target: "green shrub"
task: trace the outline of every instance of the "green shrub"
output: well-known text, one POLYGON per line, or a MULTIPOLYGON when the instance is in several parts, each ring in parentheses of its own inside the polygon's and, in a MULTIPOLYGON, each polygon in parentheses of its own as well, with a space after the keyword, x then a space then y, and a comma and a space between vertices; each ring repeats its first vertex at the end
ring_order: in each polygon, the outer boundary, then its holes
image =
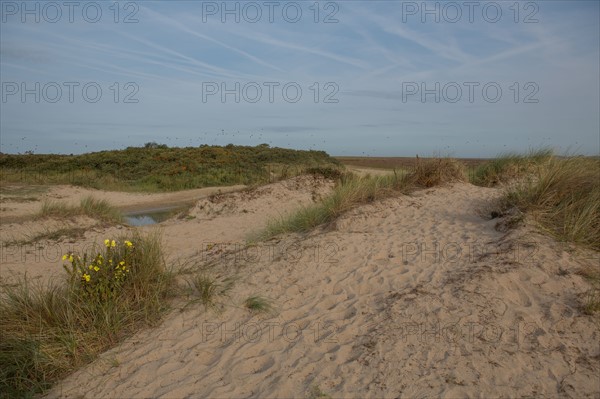
POLYGON ((217 186, 239 184, 253 184, 270 182, 272 178, 270 171, 277 170, 277 178, 293 176, 292 171, 313 167, 340 167, 339 162, 322 151, 306 151, 260 146, 207 146, 180 148, 170 148, 154 143, 149 143, 143 147, 130 147, 124 150, 105 151, 72 156, 66 155, 22 155, 0 154, 0 181, 5 182, 13 182, 43 184, 71 184, 107 190, 155 192, 155 191, 174 191, 211 186, 217 186))

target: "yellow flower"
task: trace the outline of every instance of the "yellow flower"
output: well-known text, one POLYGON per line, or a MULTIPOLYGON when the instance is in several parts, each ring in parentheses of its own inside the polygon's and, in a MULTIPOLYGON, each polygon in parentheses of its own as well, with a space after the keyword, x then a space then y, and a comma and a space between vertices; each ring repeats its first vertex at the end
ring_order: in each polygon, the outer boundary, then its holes
POLYGON ((64 261, 67 260, 69 255, 68 254, 64 254, 62 257, 63 262, 64 261))
POLYGON ((105 246, 108 247, 110 246, 110 241, 109 239, 105 239, 104 242, 105 246))
POLYGON ((68 259, 70 260, 68 261, 72 263, 73 261, 73 257, 71 254, 68 259))
POLYGON ((100 269, 98 266, 96 266, 92 269, 94 269, 94 271, 98 272, 100 269))
POLYGON ((124 242, 127 247, 132 247, 133 245, 133 243, 131 241, 127 240, 124 241, 124 242))
POLYGON ((93 265, 89 265, 88 268, 90 270, 94 269, 93 268, 93 265))
POLYGON ((83 274, 82 277, 86 282, 89 282, 91 278, 92 277, 88 274, 83 274))
POLYGON ((116 245, 116 244, 115 240, 112 240, 111 245, 111 247, 115 247, 116 245))
POLYGON ((119 264, 120 266, 124 266, 125 264, 125 262, 124 261, 120 261, 119 264))

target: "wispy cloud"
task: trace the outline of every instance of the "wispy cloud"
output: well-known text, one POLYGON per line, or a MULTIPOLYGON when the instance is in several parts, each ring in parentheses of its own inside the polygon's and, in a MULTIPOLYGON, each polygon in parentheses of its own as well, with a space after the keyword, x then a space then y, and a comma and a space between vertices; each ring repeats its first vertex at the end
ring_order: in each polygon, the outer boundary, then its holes
POLYGON ((198 2, 177 1, 139 3, 138 24, 114 24, 110 11, 100 23, 23 23, 16 17, 0 25, 2 83, 41 82, 95 81, 102 83, 106 99, 94 104, 80 100, 69 102, 22 101, 20 94, 8 96, 0 111, 1 151, 22 152, 35 146, 36 151, 80 152, 141 143, 146 137, 176 145, 221 144, 236 142, 324 149, 333 153, 368 153, 372 155, 410 155, 450 148, 458 156, 491 156, 507 147, 534 146, 539 143, 565 147, 574 140, 590 153, 599 152, 597 137, 600 79, 598 75, 600 51, 599 2, 539 2, 538 23, 515 23, 510 3, 502 3, 504 20, 491 24, 480 17, 472 24, 464 18, 458 24, 402 17, 402 2, 339 1, 338 23, 322 24, 323 10, 315 23, 312 2, 300 2, 305 17, 297 23, 289 23, 278 14, 274 22, 221 21, 219 16, 204 22, 198 2), (403 83, 412 82, 430 89, 437 83, 498 82, 504 91, 500 102, 486 102, 479 90, 476 101, 432 101, 433 96, 402 96, 403 83), (138 104, 128 104, 112 101, 110 86, 132 81, 140 85, 138 104), (539 87, 537 104, 523 103, 524 83, 533 82, 539 87), (291 101, 284 88, 290 82, 301 92, 298 101, 291 101), (206 81, 219 91, 207 99, 204 92, 206 81), (266 82, 277 84, 268 89, 266 82))

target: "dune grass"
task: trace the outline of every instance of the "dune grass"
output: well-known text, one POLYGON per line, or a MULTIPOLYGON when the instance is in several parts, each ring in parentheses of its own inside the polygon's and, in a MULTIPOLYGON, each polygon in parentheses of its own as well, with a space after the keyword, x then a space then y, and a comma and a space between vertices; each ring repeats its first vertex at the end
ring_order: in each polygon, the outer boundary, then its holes
POLYGON ((553 158, 547 161, 540 167, 532 178, 518 184, 506 193, 502 202, 502 208, 506 209, 514 207, 527 214, 544 230, 548 232, 560 240, 581 244, 600 251, 600 159, 581 157, 569 157, 567 158, 553 158))
POLYGON ((331 223, 344 213, 357 206, 386 198, 399 193, 407 193, 417 188, 427 187, 465 180, 466 176, 463 165, 454 159, 448 158, 420 160, 417 167, 411 173, 377 176, 365 176, 361 177, 348 173, 341 175, 333 192, 319 203, 304 207, 291 214, 269 221, 265 229, 249 236, 249 242, 266 240, 283 233, 294 232, 305 233, 320 225, 331 223))
POLYGON ((453 158, 429 158, 424 160, 418 159, 413 171, 406 175, 406 183, 413 186, 427 188, 453 182, 466 181, 465 165, 453 158))
POLYGON ((401 190, 404 185, 403 179, 392 175, 369 177, 371 176, 360 177, 350 174, 345 174, 339 181, 332 194, 325 198, 319 203, 304 207, 290 215, 269 221, 265 229, 250 237, 250 241, 259 241, 268 239, 280 234, 290 232, 307 232, 317 226, 331 222, 344 213, 358 205, 371 202, 385 197, 396 191, 401 190))
MULTIPOLYGON (((587 157, 555 157, 550 149, 539 149, 524 155, 510 154, 480 166, 472 178, 473 182, 486 186, 512 181, 511 185, 503 199, 499 214, 504 214, 511 208, 516 208, 524 214, 529 214, 544 229, 560 240, 582 244, 595 250, 600 250, 600 159, 587 157)), ((426 188, 448 183, 468 180, 463 163, 451 158, 417 160, 414 170, 404 175, 368 176, 360 177, 350 174, 342 174, 333 192, 319 203, 304 207, 289 215, 268 221, 266 228, 250 236, 249 242, 269 239, 280 234, 291 232, 307 232, 318 226, 330 223, 349 210, 359 205, 382 199, 399 192, 406 193, 419 188, 426 188)))
POLYGON ((235 277, 228 277, 221 279, 204 273, 200 273, 187 280, 188 286, 191 288, 192 294, 195 298, 187 305, 199 302, 204 306, 206 310, 211 309, 218 310, 218 298, 228 296, 235 283, 235 277))
POLYGON ((480 165, 474 169, 470 177, 471 182, 476 185, 490 187, 522 177, 535 172, 536 168, 553 158, 553 150, 546 148, 531 150, 526 154, 511 153, 503 154, 494 159, 480 165))
POLYGON ((80 212, 76 212, 77 207, 71 206, 67 204, 59 202, 47 200, 41 203, 41 208, 37 216, 41 218, 47 217, 62 218, 67 218, 73 215, 74 212, 78 213, 80 212))
POLYGON ((121 223, 123 220, 123 215, 118 209, 105 200, 96 199, 90 196, 87 196, 81 200, 80 205, 81 211, 84 215, 104 221, 108 222, 121 223))
POLYGON ((72 263, 68 255, 66 261, 67 276, 66 281, 53 281, 46 284, 35 283, 24 279, 13 284, 4 284, 0 289, 0 365, 0 397, 27 397, 41 392, 74 370, 91 361, 100 354, 143 326, 154 324, 168 307, 166 302, 173 285, 173 275, 168 271, 164 261, 159 235, 141 235, 137 233, 115 239, 115 246, 108 245, 88 254, 73 254, 72 263), (91 264, 98 266, 98 271, 86 268, 92 258, 91 264), (111 265, 122 262, 118 270, 111 265), (126 241, 132 242, 131 246, 125 245, 126 241))
POLYGON ((102 199, 96 199, 91 196, 87 196, 81 200, 79 206, 74 206, 59 202, 51 201, 44 201, 37 216, 40 218, 50 217, 63 219, 83 215, 108 223, 122 223, 124 218, 121 212, 107 201, 102 199))

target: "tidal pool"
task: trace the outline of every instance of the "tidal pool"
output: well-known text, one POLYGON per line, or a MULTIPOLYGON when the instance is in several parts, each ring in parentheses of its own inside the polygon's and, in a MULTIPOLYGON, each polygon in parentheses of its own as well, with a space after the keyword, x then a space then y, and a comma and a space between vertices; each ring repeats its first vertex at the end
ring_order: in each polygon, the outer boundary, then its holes
POLYGON ((126 212, 124 216, 126 223, 132 226, 142 226, 156 224, 160 223, 170 218, 186 207, 184 206, 172 206, 139 211, 126 212))

